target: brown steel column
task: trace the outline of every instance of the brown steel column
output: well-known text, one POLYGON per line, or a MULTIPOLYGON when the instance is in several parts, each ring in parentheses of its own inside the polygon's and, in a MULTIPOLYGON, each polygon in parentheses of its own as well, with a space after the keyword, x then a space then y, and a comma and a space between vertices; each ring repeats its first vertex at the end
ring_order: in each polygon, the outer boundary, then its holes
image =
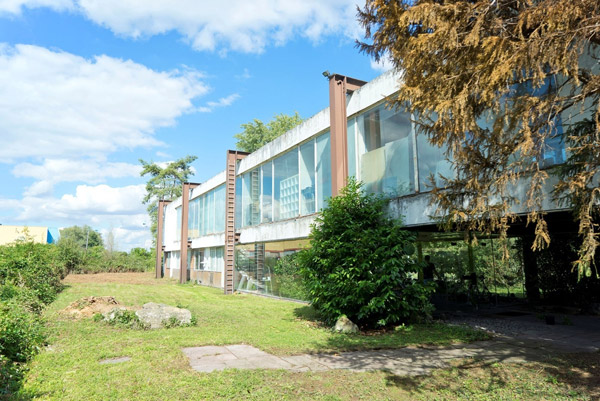
POLYGON ((188 232, 189 210, 189 201, 191 188, 192 189, 196 187, 200 184, 185 182, 187 183, 183 183, 182 194, 182 208, 181 212, 182 214, 180 246, 180 275, 179 280, 181 284, 186 283, 189 278, 187 274, 188 269, 187 256, 189 244, 188 241, 188 232))
POLYGON ((224 294, 232 294, 234 291, 235 245, 237 239, 237 235, 235 229, 235 214, 236 178, 237 161, 243 159, 249 153, 231 150, 228 150, 226 161, 226 182, 225 237, 225 242, 224 263, 225 267, 224 276, 224 294))
POLYGON ((171 201, 160 200, 158 201, 157 220, 157 227, 156 250, 155 275, 156 278, 162 278, 162 263, 163 245, 163 241, 164 207, 171 201))
POLYGON ((330 126, 331 167, 332 177, 331 186, 332 196, 338 195, 340 191, 347 183, 348 169, 347 117, 346 104, 346 94, 356 90, 366 83, 366 82, 344 76, 337 74, 329 75, 330 126))

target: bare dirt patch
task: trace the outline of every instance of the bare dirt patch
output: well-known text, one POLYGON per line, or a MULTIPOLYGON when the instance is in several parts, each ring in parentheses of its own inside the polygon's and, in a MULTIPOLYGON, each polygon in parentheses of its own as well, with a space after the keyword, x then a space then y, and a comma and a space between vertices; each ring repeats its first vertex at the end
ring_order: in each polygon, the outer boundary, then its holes
POLYGON ((139 284, 142 285, 157 285, 169 283, 172 280, 166 279, 156 279, 153 273, 148 272, 142 273, 134 273, 128 272, 126 273, 108 273, 86 274, 69 274, 63 281, 64 284, 78 284, 101 283, 139 284))
POLYGON ((93 316, 97 313, 107 313, 116 307, 120 306, 119 302, 112 296, 104 296, 98 297, 93 296, 89 297, 85 297, 71 303, 71 304, 61 311, 62 314, 67 315, 76 319, 79 319, 93 316))

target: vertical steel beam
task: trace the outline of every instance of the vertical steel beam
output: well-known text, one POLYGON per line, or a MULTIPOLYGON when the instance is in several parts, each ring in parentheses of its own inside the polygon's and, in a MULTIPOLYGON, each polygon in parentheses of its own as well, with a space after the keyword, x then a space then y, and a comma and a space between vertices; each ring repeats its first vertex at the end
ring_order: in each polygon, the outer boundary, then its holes
POLYGON ((182 189, 181 224, 180 253, 180 268, 179 281, 182 285, 187 282, 189 278, 187 273, 188 271, 188 262, 187 257, 189 245, 188 240, 189 205, 189 201, 191 189, 196 187, 200 184, 185 182, 182 189))
POLYGON ((226 160, 226 183, 225 228, 225 243, 224 262, 225 266, 224 277, 224 294, 232 294, 234 291, 235 245, 237 240, 237 236, 235 228, 236 186, 236 178, 237 162, 247 156, 248 153, 232 150, 228 150, 226 160))
POLYGON ((336 196, 339 192, 346 184, 348 172, 347 149, 347 124, 346 101, 346 77, 334 75, 329 78, 330 125, 331 170, 332 175, 331 182, 331 186, 332 196, 336 196))
POLYGON ((346 94, 360 88, 366 82, 336 74, 331 74, 329 78, 330 125, 330 138, 332 179, 331 186, 332 196, 338 195, 340 191, 347 183, 348 171, 348 156, 347 123, 346 94))
POLYGON ((164 213, 164 208, 171 201, 162 200, 158 200, 157 221, 157 227, 156 250, 155 275, 156 278, 162 278, 162 263, 163 247, 164 213))

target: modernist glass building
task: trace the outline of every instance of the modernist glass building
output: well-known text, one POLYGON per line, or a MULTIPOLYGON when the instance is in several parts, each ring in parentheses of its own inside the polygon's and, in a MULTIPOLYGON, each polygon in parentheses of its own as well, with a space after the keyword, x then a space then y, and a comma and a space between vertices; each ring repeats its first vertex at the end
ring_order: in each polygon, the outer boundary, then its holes
MULTIPOLYGON (((415 116, 386 107, 385 98, 397 92, 399 77, 391 71, 368 83, 338 75, 330 76, 330 106, 252 154, 227 150, 225 170, 202 184, 184 184, 184 196, 171 202, 160 202, 158 243, 156 276, 177 278, 182 282, 190 280, 203 284, 223 288, 225 292, 246 291, 292 298, 300 297, 286 272, 286 257, 308 245, 308 236, 316 215, 326 204, 329 197, 337 194, 344 185, 348 176, 354 176, 365 184, 366 191, 391 195, 390 213, 403 216, 406 225, 413 228, 433 226, 427 193, 430 189, 431 178, 452 177, 454 173, 444 154, 446 149, 433 146, 414 129, 415 116)), ((560 130, 556 140, 546 146, 544 166, 563 162, 566 158, 564 144, 561 139, 562 127, 558 124, 560 130)))

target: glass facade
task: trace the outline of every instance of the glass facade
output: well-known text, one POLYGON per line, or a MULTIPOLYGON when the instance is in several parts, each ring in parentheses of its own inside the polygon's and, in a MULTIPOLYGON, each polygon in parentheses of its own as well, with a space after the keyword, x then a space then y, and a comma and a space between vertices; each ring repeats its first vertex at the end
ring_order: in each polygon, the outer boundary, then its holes
POLYGON ((273 165, 271 161, 261 166, 262 182, 262 222, 271 222, 273 218, 273 165))
POLYGON ((309 240, 292 240, 288 241, 261 243, 236 246, 235 259, 234 288, 239 291, 244 291, 302 300, 307 299, 300 281, 297 266, 292 255, 308 245, 309 240))
POLYGON ((315 212, 315 156, 314 141, 311 141, 299 147, 300 159, 300 215, 306 215, 311 214, 315 212))
POLYGON ((430 144, 426 136, 422 134, 416 135, 417 141, 419 191, 428 191, 432 189, 432 178, 437 186, 443 186, 443 177, 450 179, 455 176, 451 163, 447 160, 445 155, 446 147, 438 147, 430 144))
POLYGON ((293 150, 275 159, 273 163, 274 167, 274 220, 281 220, 291 218, 299 215, 299 204, 298 206, 299 197, 298 152, 296 147, 293 150))
POLYGON ((224 247, 212 247, 210 248, 194 249, 189 252, 191 256, 190 264, 193 270, 200 271, 208 271, 223 272, 224 268, 224 247))
POLYGON ((278 221, 314 213, 323 207, 327 198, 331 196, 331 175, 330 136, 328 132, 295 147, 276 158, 248 172, 238 175, 236 183, 236 228, 251 226, 266 222, 278 221))
POLYGON ((364 184, 367 191, 377 193, 383 193, 394 196, 402 196, 415 191, 414 141, 415 137, 410 114, 386 109, 383 104, 360 115, 357 124, 360 126, 363 152, 360 158, 360 177, 364 184))
POLYGON ((332 179, 331 162, 330 133, 328 132, 316 138, 316 163, 317 185, 317 209, 320 210, 325 207, 327 198, 331 197, 331 177, 332 179))
POLYGON ((356 177, 356 141, 356 120, 357 119, 353 118, 348 121, 347 130, 347 147, 348 169, 348 176, 352 176, 356 177))
POLYGON ((188 231, 188 238, 195 238, 206 235, 224 232, 225 220, 225 186, 222 185, 214 189, 191 200, 189 206, 188 231))

